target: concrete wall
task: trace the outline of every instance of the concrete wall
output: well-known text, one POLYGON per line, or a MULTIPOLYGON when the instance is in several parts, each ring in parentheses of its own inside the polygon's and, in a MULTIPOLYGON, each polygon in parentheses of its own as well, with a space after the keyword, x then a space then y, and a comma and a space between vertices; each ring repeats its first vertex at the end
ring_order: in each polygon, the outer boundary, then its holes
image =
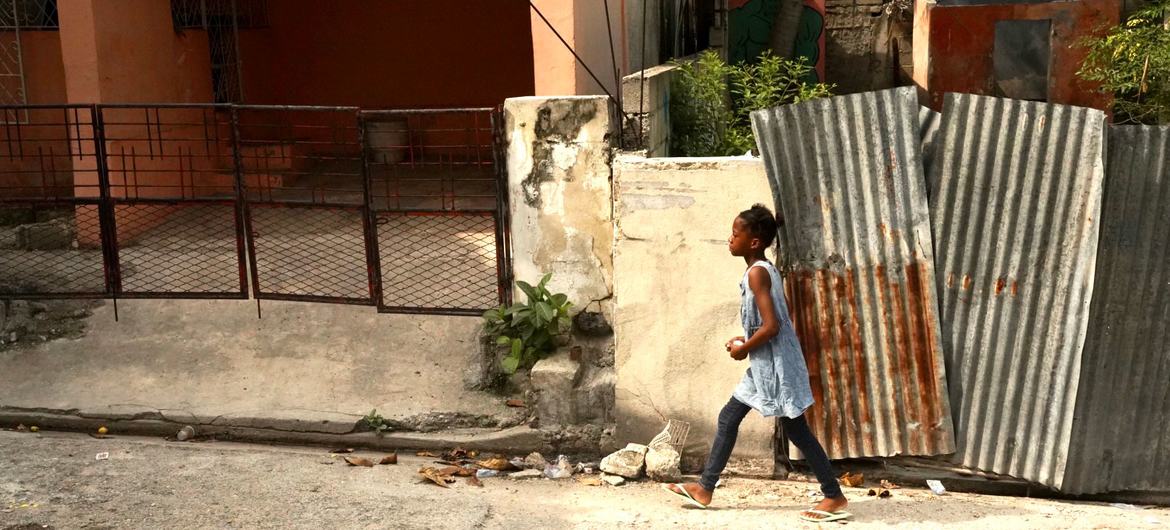
POLYGON ((509 99, 505 103, 505 117, 509 143, 507 165, 508 171, 514 271, 516 279, 534 283, 545 273, 552 272, 551 290, 566 293, 579 310, 596 301, 601 303, 606 312, 613 286, 612 239, 613 229, 610 159, 611 155, 611 109, 608 98, 595 96, 553 98, 531 97, 509 99))
POLYGON ((911 41, 913 10, 911 2, 878 0, 827 0, 824 32, 826 36, 826 81, 837 85, 836 93, 845 94, 884 89, 911 84, 913 45, 911 41))
POLYGON ((621 0, 609 1, 609 24, 607 28, 605 4, 596 0, 534 0, 534 4, 549 22, 542 20, 535 10, 531 11, 531 33, 536 96, 603 94, 607 91, 616 95, 618 82, 614 69, 615 58, 620 74, 624 65, 623 10, 627 8, 621 0), (556 35, 558 34, 569 44, 601 82, 599 85, 556 35), (612 50, 608 37, 612 33, 612 50), (556 32, 549 28, 550 23, 556 32))
MULTIPOLYGON (((730 359, 724 348, 725 340, 743 333, 738 321, 739 284, 745 268, 742 260, 729 256, 726 243, 734 216, 754 203, 772 204, 772 196, 761 160, 740 158, 690 158, 650 159, 621 155, 614 163, 616 227, 615 238, 615 315, 617 388, 616 392, 617 428, 614 441, 645 443, 662 428, 666 417, 691 422, 685 458, 693 462, 704 458, 713 439, 716 417, 745 372, 746 364, 730 359)), ((754 413, 742 425, 735 456, 770 459, 773 423, 754 413)))
POLYGON ((1093 0, 1080 2, 1062 2, 960 6, 940 6, 933 2, 918 2, 915 8, 914 75, 916 82, 928 95, 928 104, 936 110, 941 110, 943 94, 950 92, 997 95, 993 70, 993 57, 996 22, 1006 20, 1051 20, 1051 52, 1048 81, 1048 102, 1103 109, 1109 106, 1109 95, 1100 93, 1091 83, 1080 81, 1076 76, 1088 49, 1078 45, 1079 40, 1100 28, 1116 25, 1120 18, 1121 0, 1093 0))
POLYGON ((627 148, 634 145, 634 149, 645 150, 647 157, 669 157, 670 143, 670 118, 669 113, 670 85, 675 67, 666 65, 651 67, 644 72, 636 72, 623 78, 622 95, 624 110, 634 123, 627 123, 624 132, 627 148), (638 127, 642 129, 639 135, 638 127))
POLYGON ((369 107, 497 106, 507 97, 533 95, 534 75, 528 4, 519 2, 436 0, 414 2, 351 0, 283 0, 268 3, 268 27, 240 30, 240 40, 245 99, 251 103, 345 105, 369 107))

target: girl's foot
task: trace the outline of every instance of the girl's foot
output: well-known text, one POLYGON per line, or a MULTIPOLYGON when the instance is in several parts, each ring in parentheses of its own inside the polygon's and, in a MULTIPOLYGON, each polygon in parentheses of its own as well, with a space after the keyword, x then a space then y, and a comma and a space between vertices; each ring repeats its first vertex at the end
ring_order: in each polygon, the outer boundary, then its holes
POLYGON ((841 496, 832 498, 825 498, 817 504, 810 510, 803 511, 800 515, 807 520, 821 520, 829 518, 826 514, 834 514, 842 511, 847 507, 848 502, 845 496, 841 496))
POLYGON ((668 490, 676 494, 685 496, 688 494, 693 499, 704 506, 710 505, 712 498, 712 492, 705 489, 698 483, 687 483, 683 484, 670 484, 666 486, 668 490), (686 491, 680 490, 679 485, 686 491))

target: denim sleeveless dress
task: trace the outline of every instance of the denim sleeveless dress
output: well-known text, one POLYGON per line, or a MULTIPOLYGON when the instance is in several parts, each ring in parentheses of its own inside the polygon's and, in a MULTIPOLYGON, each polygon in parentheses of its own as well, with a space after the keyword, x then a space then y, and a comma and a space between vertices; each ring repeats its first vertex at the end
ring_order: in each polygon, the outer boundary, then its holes
POLYGON ((783 280, 774 265, 767 261, 759 261, 752 265, 745 273, 741 281, 741 306, 740 315, 745 337, 749 338, 762 326, 762 319, 748 282, 748 272, 755 267, 765 268, 771 277, 771 296, 780 327, 779 333, 765 344, 749 352, 749 367, 733 395, 738 400, 767 417, 780 417, 797 418, 815 402, 810 387, 807 367, 789 313, 783 291, 783 280))

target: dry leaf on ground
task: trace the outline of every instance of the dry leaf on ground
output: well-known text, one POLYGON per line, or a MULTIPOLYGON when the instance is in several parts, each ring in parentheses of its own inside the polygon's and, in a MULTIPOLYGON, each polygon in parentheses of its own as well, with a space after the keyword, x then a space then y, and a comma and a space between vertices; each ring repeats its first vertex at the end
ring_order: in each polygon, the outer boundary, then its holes
POLYGON ((330 451, 330 453, 337 454, 341 454, 352 453, 354 452, 354 448, 341 448, 330 451))
POLYGON ((440 458, 446 461, 459 461, 468 458, 468 453, 464 448, 456 448, 444 453, 440 458))
POLYGON ((393 453, 395 454, 388 455, 382 458, 378 463, 381 465, 394 465, 398 463, 398 457, 397 453, 393 453))
POLYGON ((483 487, 483 483, 475 476, 473 475, 468 478, 467 483, 472 486, 479 487, 483 487))
POLYGON ((439 470, 440 474, 448 476, 454 475, 455 476, 464 477, 475 476, 476 470, 460 466, 449 466, 439 470))
POLYGON ((374 462, 366 458, 360 457, 345 457, 344 459, 349 465, 353 466, 372 467, 375 465, 374 462))
POLYGON ((526 404, 525 401, 518 399, 510 399, 505 402, 506 406, 516 408, 525 408, 526 404))
POLYGON ((445 488, 449 488, 447 482, 449 480, 454 481, 448 476, 440 475, 439 471, 432 467, 422 467, 418 472, 421 477, 445 488))
POLYGON ((843 485, 849 487, 861 487, 864 483, 864 475, 860 473, 853 474, 846 472, 841 475, 840 480, 843 485))
POLYGON ((881 487, 887 489, 891 490, 900 488, 901 487, 893 483, 888 480, 883 479, 880 482, 881 487))
POLYGON ((488 459, 479 461, 477 464, 481 468, 499 471, 507 471, 515 468, 506 458, 498 456, 488 459))
POLYGON ((599 477, 593 476, 589 476, 587 477, 580 477, 576 480, 580 483, 587 486, 601 486, 602 481, 599 477))
POLYGON ((418 451, 415 456, 432 458, 436 458, 439 456, 429 451, 418 451))
POLYGON ((892 494, 890 491, 884 488, 876 489, 871 489, 868 491, 867 496, 876 496, 880 498, 889 498, 892 494))

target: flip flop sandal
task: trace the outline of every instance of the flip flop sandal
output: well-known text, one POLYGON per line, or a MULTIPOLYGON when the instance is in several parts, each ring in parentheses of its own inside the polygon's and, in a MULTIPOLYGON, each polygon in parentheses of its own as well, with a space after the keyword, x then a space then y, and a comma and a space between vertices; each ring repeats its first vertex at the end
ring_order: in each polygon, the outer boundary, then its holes
POLYGON ((801 513, 800 518, 805 521, 811 522, 822 523, 840 521, 850 518, 852 514, 846 511, 830 512, 820 510, 810 509, 801 513), (820 518, 812 517, 806 514, 814 514, 820 516, 820 518))
POLYGON ((672 484, 677 487, 679 491, 672 490, 669 484, 663 484, 662 488, 669 493, 684 500, 694 506, 700 509, 705 509, 708 507, 696 500, 683 486, 683 484, 672 484))

